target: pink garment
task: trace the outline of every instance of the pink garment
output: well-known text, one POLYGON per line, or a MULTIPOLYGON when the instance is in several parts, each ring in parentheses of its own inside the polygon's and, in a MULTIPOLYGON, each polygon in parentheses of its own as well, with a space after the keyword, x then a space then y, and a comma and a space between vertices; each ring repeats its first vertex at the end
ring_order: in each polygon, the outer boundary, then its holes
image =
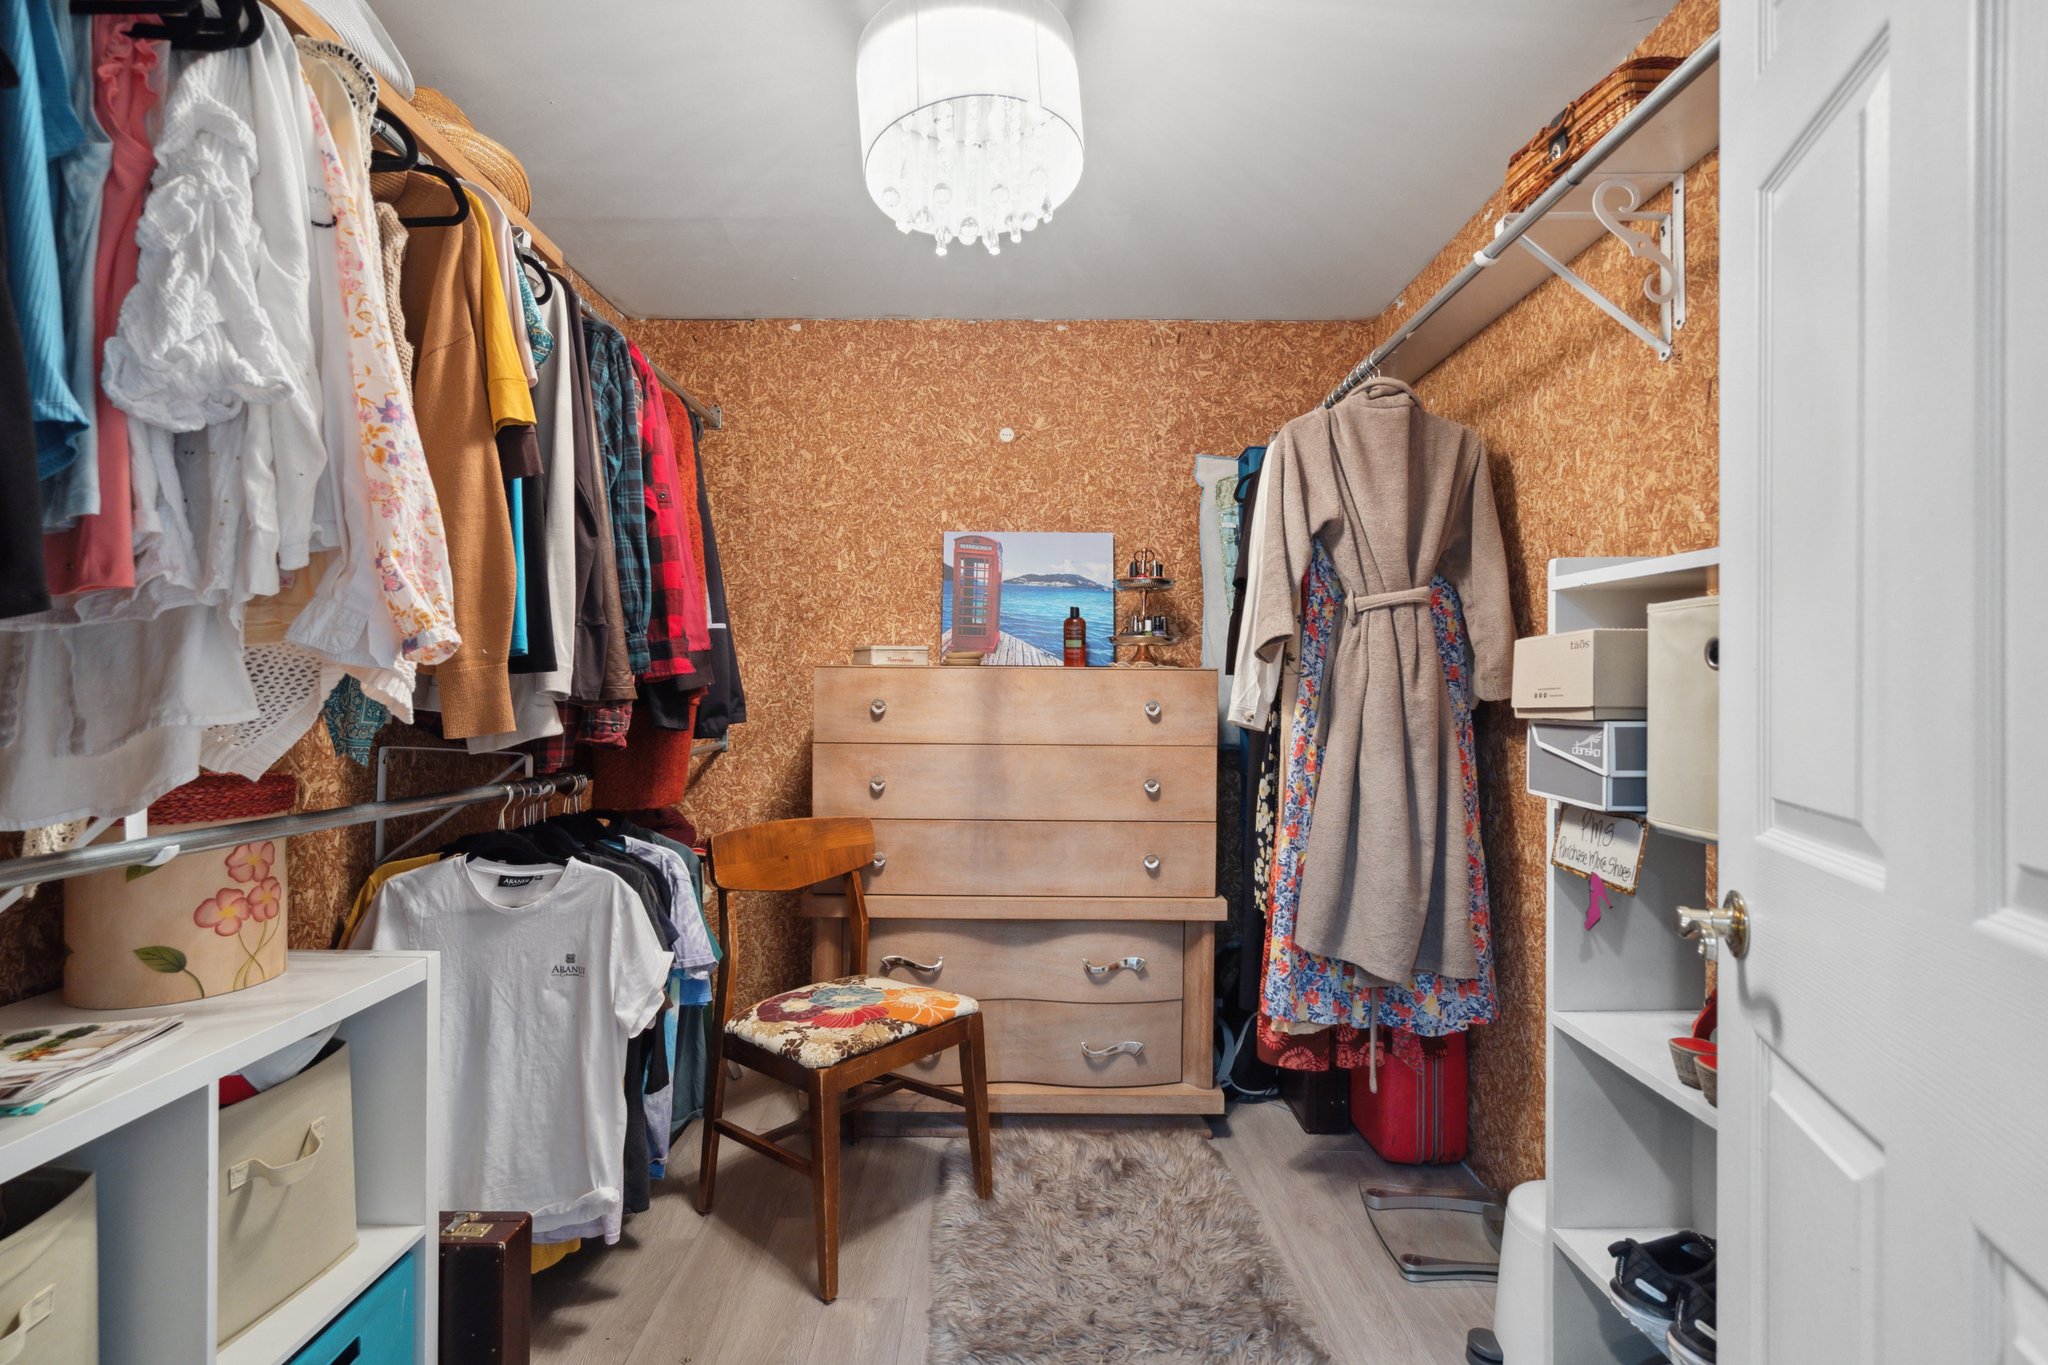
MULTIPOLYGON (((99 119, 112 141, 111 166, 104 193, 95 272, 94 354, 101 355, 116 327, 123 302, 137 280, 139 252, 136 232, 156 162, 147 119, 161 97, 155 83, 163 45, 135 39, 128 29, 148 16, 99 15, 93 18, 94 104, 99 119)), ((52 595, 135 587, 130 445, 127 417, 108 397, 94 367, 101 512, 80 518, 75 528, 45 536, 45 567, 52 595)))

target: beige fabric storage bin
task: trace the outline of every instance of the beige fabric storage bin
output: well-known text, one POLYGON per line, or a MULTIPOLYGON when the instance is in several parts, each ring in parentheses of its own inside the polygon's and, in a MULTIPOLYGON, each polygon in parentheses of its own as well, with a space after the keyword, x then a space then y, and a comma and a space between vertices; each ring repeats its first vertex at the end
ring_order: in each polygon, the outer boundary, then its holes
POLYGON ((304 1073, 219 1112, 219 1335, 224 1345, 352 1252, 357 1242, 349 1056, 345 1045, 336 1045, 304 1073))
POLYGON ((22 1362, 37 1365, 98 1365, 98 1247, 95 1181, 91 1173, 45 1167, 0 1185, 0 1365, 22 1362))
POLYGON ((1647 664, 1648 758, 1647 820, 1659 829, 1704 840, 1717 838, 1718 794, 1718 690, 1719 598, 1710 596, 1651 604, 1647 609, 1649 647, 1647 664))

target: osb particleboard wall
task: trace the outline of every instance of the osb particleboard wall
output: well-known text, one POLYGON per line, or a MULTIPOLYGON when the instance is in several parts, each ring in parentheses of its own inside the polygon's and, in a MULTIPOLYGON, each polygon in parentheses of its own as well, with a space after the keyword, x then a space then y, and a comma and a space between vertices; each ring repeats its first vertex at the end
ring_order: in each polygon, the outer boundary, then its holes
MULTIPOLYGON (((1190 631, 1200 624, 1195 453, 1235 454, 1318 401, 1370 345, 1362 325, 1151 322, 778 321, 637 323, 632 330, 657 363, 725 410, 726 428, 706 440, 710 487, 750 716, 729 754, 711 763, 683 808, 706 831, 809 813, 812 672, 866 642, 938 645, 942 534, 969 529, 1113 532, 1120 557, 1141 546, 1154 548, 1181 580, 1164 609, 1190 631)), ((789 904, 755 900, 745 908, 738 990, 757 996, 808 977, 808 933, 789 904)), ((1190 642, 1169 653, 1174 662, 1198 663, 1200 646, 1190 642)))
MULTIPOLYGON (((1509 555, 1516 624, 1524 636, 1547 630, 1547 561, 1556 557, 1657 555, 1718 544, 1718 157, 1708 157, 1686 181, 1688 321, 1667 364, 1560 281, 1552 280, 1420 381, 1417 392, 1431 410, 1477 429, 1488 444, 1509 555)), ((1504 1014, 1501 1022, 1474 1033, 1470 1058, 1473 1166, 1489 1184, 1502 1189, 1543 1174, 1545 809, 1523 790, 1525 728, 1502 704, 1482 707, 1479 728, 1487 857, 1504 1014)), ((1488 241, 1505 205, 1488 203, 1377 323, 1387 328, 1434 292, 1488 241)), ((1647 272, 1611 239, 1589 251, 1575 265, 1612 299, 1633 301, 1638 318, 1655 321, 1639 290, 1647 272)), ((1686 55, 1718 27, 1717 0, 1682 0, 1636 55, 1686 55)))

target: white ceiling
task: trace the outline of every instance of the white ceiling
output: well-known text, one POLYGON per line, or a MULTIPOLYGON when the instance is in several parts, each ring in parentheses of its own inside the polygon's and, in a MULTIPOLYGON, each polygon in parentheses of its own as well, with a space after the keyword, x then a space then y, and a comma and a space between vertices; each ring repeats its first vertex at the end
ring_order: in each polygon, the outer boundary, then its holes
POLYGON ((978 247, 935 258, 928 237, 901 235, 866 196, 859 159, 852 66, 858 33, 882 0, 445 0, 377 0, 377 8, 419 78, 450 93, 477 124, 519 154, 534 184, 535 219, 614 302, 634 315, 695 318, 810 317, 1348 319, 1376 315, 1499 184, 1507 156, 1568 100, 1620 61, 1669 7, 1670 0, 1065 0, 1081 71, 1088 162, 1079 188, 1054 221, 992 259, 978 247))

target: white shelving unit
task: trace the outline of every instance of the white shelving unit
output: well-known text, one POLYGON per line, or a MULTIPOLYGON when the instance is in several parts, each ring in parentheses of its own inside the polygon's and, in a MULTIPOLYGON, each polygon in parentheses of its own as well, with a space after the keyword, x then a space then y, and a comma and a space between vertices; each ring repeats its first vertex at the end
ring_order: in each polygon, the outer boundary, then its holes
MULTIPOLYGON (((1676 1081, 1667 1040, 1687 1034, 1704 998, 1704 966, 1693 944, 1679 936, 1675 911, 1680 904, 1705 905, 1705 845, 1651 831, 1637 896, 1612 896, 1598 926, 1583 928, 1589 893, 1587 880, 1551 866, 1547 878, 1547 1170, 1552 1252, 1548 1265, 1553 1365, 1647 1365, 1665 1357, 1610 1301, 1608 1245, 1625 1236, 1645 1240, 1682 1228, 1716 1232, 1715 1160, 1718 1113, 1700 1093, 1676 1081)), ((1649 603, 1706 594, 1718 565, 1717 549, 1650 559, 1558 559, 1549 566, 1549 622, 1554 634, 1593 627, 1643 628, 1649 603)), ((1551 802, 1546 827, 1554 835, 1558 803, 1551 802)))
MULTIPOLYGON (((210 1000, 146 1012, 181 1015, 184 1026, 127 1065, 32 1116, 0 1120, 0 1182, 48 1163, 94 1171, 98 1185, 102 1361, 109 1365, 218 1362, 222 1365, 276 1365, 289 1359, 364 1289, 415 1247, 421 1250, 416 1269, 416 1361, 433 1362, 437 1349, 438 1189, 432 1138, 438 1091, 438 963, 429 953, 293 952, 286 972, 273 983, 210 1000), (332 1024, 351 1052, 359 1247, 350 1255, 227 1346, 217 1349, 218 1080, 332 1024)), ((124 1017, 67 1008, 53 994, 0 1008, 0 1028, 124 1017)))

